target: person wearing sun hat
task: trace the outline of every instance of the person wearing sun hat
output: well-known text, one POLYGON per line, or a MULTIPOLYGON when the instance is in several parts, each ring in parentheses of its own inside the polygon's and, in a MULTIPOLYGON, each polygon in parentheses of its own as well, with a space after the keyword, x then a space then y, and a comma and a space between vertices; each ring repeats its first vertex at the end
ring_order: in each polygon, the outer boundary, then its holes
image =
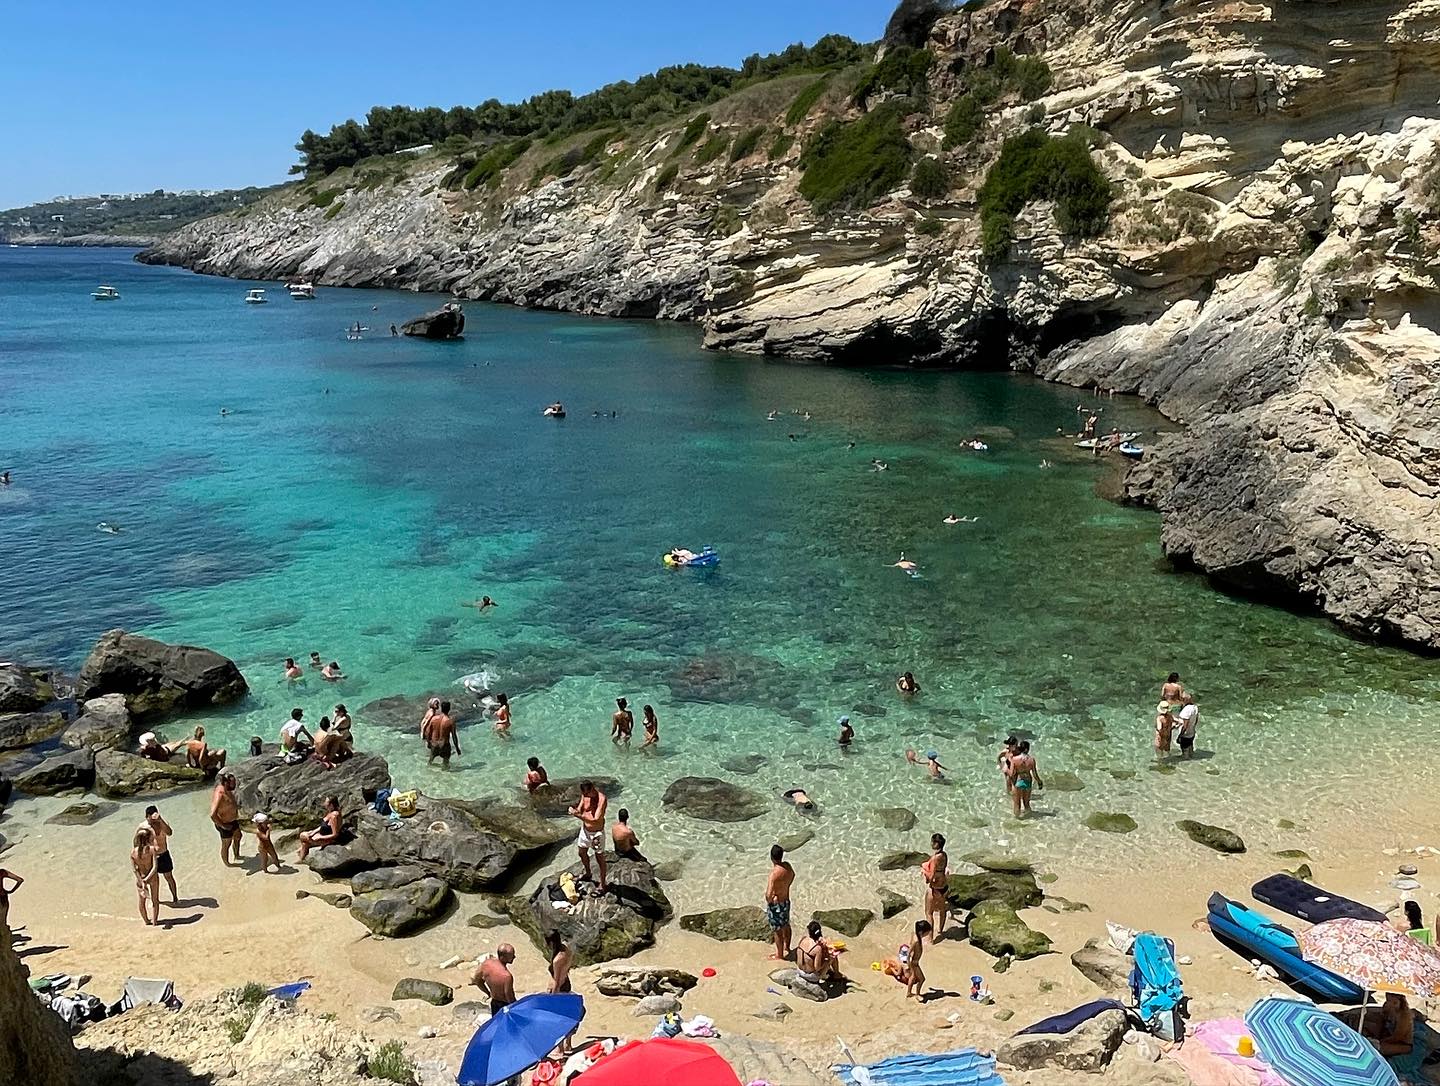
POLYGON ((1170 701, 1161 700, 1156 707, 1155 734, 1154 746, 1157 758, 1162 759, 1171 752, 1171 745, 1174 722, 1170 701))
POLYGON ((848 715, 841 715, 837 720, 840 730, 838 741, 841 750, 848 753, 855 737, 855 732, 848 715))
POLYGON ((174 748, 160 742, 154 732, 145 732, 139 738, 138 754, 143 757, 162 762, 168 762, 174 752, 174 748))

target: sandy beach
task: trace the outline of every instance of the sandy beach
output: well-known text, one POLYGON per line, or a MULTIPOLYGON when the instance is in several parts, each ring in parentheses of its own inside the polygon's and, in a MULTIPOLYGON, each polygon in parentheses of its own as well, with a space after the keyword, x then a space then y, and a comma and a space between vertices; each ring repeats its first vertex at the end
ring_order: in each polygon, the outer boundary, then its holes
MULTIPOLYGON (((443 1060, 453 1071, 476 1023, 473 1012, 409 1001, 393 1004, 399 1019, 376 1018, 397 979, 411 976, 439 980, 455 988, 457 1005, 481 996, 468 982, 468 966, 438 968, 455 955, 471 960, 505 940, 517 945, 517 992, 543 991, 546 963, 520 931, 506 925, 478 932, 465 919, 486 909, 483 895, 462 895, 457 909, 441 923, 409 939, 373 938, 347 915, 317 898, 297 899, 296 891, 345 890, 289 863, 283 875, 255 871, 253 840, 247 838, 245 867, 222 868, 202 791, 158 800, 176 831, 172 845, 182 905, 161 910, 168 924, 157 930, 141 926, 126 862, 128 839, 146 803, 133 800, 89 827, 45 824, 70 798, 21 799, 6 813, 6 833, 15 842, 2 861, 27 879, 11 906, 11 925, 24 925, 30 941, 19 949, 32 973, 91 974, 88 990, 114 999, 126 975, 172 977, 182 998, 199 998, 253 980, 269 985, 309 978, 314 986, 302 999, 307 1009, 333 1015, 375 1040, 401 1039, 416 1060, 443 1060), (433 1039, 416 1036, 426 1025, 436 1030, 433 1039)), ((840 1057, 840 1037, 865 1061, 909 1051, 942 1051, 972 1044, 989 1049, 1026 1023, 1097 997, 1097 989, 1071 966, 1068 955, 1103 930, 1107 919, 1174 939, 1195 1021, 1242 1012, 1259 996, 1284 987, 1255 978, 1239 956, 1218 944, 1202 925, 1206 897, 1213 888, 1247 901, 1249 884, 1292 863, 1272 856, 1279 847, 1304 849, 1321 886, 1371 903, 1395 902, 1401 895, 1388 884, 1400 862, 1416 863, 1423 888, 1415 893, 1428 915, 1433 912, 1437 857, 1403 851, 1434 843, 1397 823, 1354 817, 1340 795, 1335 804, 1235 856, 1223 856, 1184 841, 1136 871, 1042 872, 1048 903, 1022 913, 1028 924, 1052 938, 1056 952, 994 973, 994 960, 964 943, 941 944, 925 958, 931 983, 946 993, 921 1006, 904 1000, 902 986, 867 967, 871 961, 895 954, 917 916, 908 911, 850 940, 844 967, 859 985, 843 997, 820 1005, 786 995, 793 1012, 779 1022, 753 1016, 772 1001, 763 944, 715 941, 668 925, 654 946, 628 962, 718 971, 684 998, 685 1013, 710 1015, 722 1031, 781 1044, 821 1070, 840 1057), (983 976, 996 1001, 981 1007, 964 998, 971 973, 983 976)), ((918 901, 918 876, 810 871, 803 848, 797 852, 796 917, 858 893, 859 884, 891 886, 918 901)), ((587 997, 586 1033, 647 1036, 654 1021, 631 1016, 632 1000, 597 995, 593 968, 576 971, 576 989, 587 997)), ((1179 1069, 1144 1064, 1123 1049, 1106 1081, 1168 1081, 1179 1069)), ((668 885, 680 911, 759 899, 761 882, 737 874, 733 901, 687 902, 682 882, 668 885)), ((1421 825, 1434 797, 1402 789, 1386 800, 1421 825)), ((1006 1081, 1061 1084, 1089 1076, 1039 1071, 1009 1074, 1006 1081)), ((1284 807, 1270 797, 1275 822, 1285 817, 1284 807)))

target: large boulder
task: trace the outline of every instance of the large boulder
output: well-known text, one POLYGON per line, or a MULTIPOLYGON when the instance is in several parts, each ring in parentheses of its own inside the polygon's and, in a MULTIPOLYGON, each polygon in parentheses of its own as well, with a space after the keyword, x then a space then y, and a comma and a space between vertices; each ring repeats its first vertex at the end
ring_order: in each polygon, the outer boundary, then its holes
POLYGON ((983 871, 977 874, 956 873, 948 875, 947 896, 952 907, 962 910, 974 908, 983 901, 996 900, 1003 902, 1012 909, 1020 909, 1039 905, 1044 898, 1033 872, 1009 872, 983 871))
POLYGON ((784 987, 797 996, 815 1002, 824 1002, 843 994, 847 986, 842 982, 830 980, 823 984, 819 984, 804 977, 797 968, 787 967, 772 971, 769 975, 770 981, 784 987))
POLYGON ((249 688, 234 662, 208 649, 183 645, 171 645, 116 629, 103 634, 85 662, 76 681, 76 696, 83 701, 114 693, 122 694, 133 717, 139 722, 179 711, 202 709, 237 701, 245 696, 249 688))
POLYGON ((16 789, 31 795, 52 795, 68 791, 88 789, 94 779, 94 754, 87 749, 50 756, 35 766, 16 776, 13 782, 16 789))
POLYGON ((1121 1045, 1127 1026, 1124 1010, 1114 1009, 1105 1011, 1066 1034, 1023 1034, 1012 1037, 999 1048, 997 1055, 999 1063, 1021 1070, 1032 1070, 1049 1067, 1081 1072, 1097 1073, 1103 1071, 1121 1045))
POLYGON ((390 786, 389 765, 378 755, 360 753, 330 768, 310 758, 288 765, 282 756, 275 752, 233 763, 228 768, 236 777, 236 796, 246 818, 260 811, 266 812, 275 826, 289 828, 310 828, 318 824, 322 814, 324 797, 334 794, 339 800, 347 821, 368 806, 379 789, 390 786))
POLYGON ((913 829, 917 821, 916 815, 906 807, 878 807, 871 809, 875 819, 882 828, 889 830, 903 832, 913 829))
POLYGON ((902 850, 887 853, 880 857, 877 864, 879 871, 893 871, 922 866, 928 857, 926 853, 910 850, 902 850))
POLYGON ((770 806, 764 797, 753 791, 720 779, 693 776, 681 778, 672 783, 661 798, 663 803, 693 818, 724 823, 746 821, 764 814, 770 806))
POLYGON ((612 799, 623 790, 621 783, 613 777, 582 777, 552 779, 550 785, 532 794, 522 787, 518 791, 524 803, 543 818, 567 818, 569 809, 579 802, 581 780, 590 780, 608 799, 612 799))
POLYGON ((451 715, 459 727, 480 721, 486 707, 480 697, 460 686, 413 695, 392 695, 365 703, 353 714, 358 727, 365 729, 383 728, 413 735, 418 748, 420 723, 432 698, 451 702, 451 715))
POLYGON ((465 325, 465 319, 462 307, 458 304, 453 302, 402 323, 400 330, 404 335, 438 340, 462 339, 465 325))
POLYGON ((307 856, 305 863, 313 872, 326 879, 349 878, 358 873, 378 867, 383 861, 366 840, 352 839, 311 850, 307 856))
POLYGON ((392 991, 391 1001, 408 1000, 420 1000, 436 1006, 445 1006, 453 1001, 453 988, 440 982, 419 978, 402 978, 395 985, 392 991))
POLYGON ((65 715, 58 711, 32 711, 0 714, 0 750, 12 750, 25 748, 50 738, 64 729, 66 725, 65 715))
POLYGON ((684 930, 698 933, 719 941, 732 941, 745 940, 763 942, 771 942, 772 932, 768 925, 764 910, 757 906, 748 906, 721 908, 697 914, 688 914, 680 917, 679 926, 684 930))
POLYGON ((80 802, 68 806, 45 820, 47 824, 88 826, 105 817, 119 810, 119 805, 114 803, 102 803, 80 802))
MULTIPOLYGON (((560 871, 547 875, 529 897, 509 899, 500 903, 501 910, 543 950, 545 934, 558 929, 574 951, 576 965, 596 964, 628 957, 653 945, 656 929, 671 918, 672 908, 648 863, 611 857, 608 861, 608 892, 599 898, 584 893, 572 907, 558 910, 553 903, 564 898, 559 891, 560 871)), ((584 872, 578 863, 566 869, 577 881, 584 872)), ((589 884, 581 884, 582 892, 589 890, 589 884)))
POLYGON ((493 802, 433 798, 421 795, 414 816, 395 821, 365 809, 354 822, 354 834, 374 851, 383 865, 415 864, 445 881, 458 892, 477 892, 495 889, 511 881, 513 876, 537 861, 556 844, 572 836, 572 829, 539 818, 534 812, 493 802))
POLYGON ((94 753, 95 790, 101 795, 108 797, 125 797, 133 795, 164 792, 204 784, 206 777, 202 771, 175 761, 161 762, 135 754, 111 749, 102 749, 94 753))
POLYGON ((135 727, 123 694, 115 693, 88 700, 83 705, 81 715, 62 732, 60 739, 62 745, 74 749, 85 747, 124 747, 129 741, 135 727))
POLYGON ((887 888, 881 887, 878 892, 882 907, 881 912, 882 918, 888 920, 913 907, 913 901, 906 897, 887 888))
POLYGON ((1129 977, 1132 965, 1130 957, 1118 951, 1104 939, 1092 938, 1080 949, 1071 954, 1071 962, 1079 972, 1098 987, 1108 992, 1121 992, 1129 989, 1129 977))
POLYGON ((603 995, 641 998, 658 994, 682 995, 699 984, 696 975, 678 969, 641 966, 609 966, 600 970, 595 979, 596 988, 603 995))
POLYGON ((357 874, 352 881, 351 915, 376 935, 391 937, 403 936, 419 930, 441 918, 454 899, 453 893, 446 883, 416 867, 407 866, 357 874))
POLYGON ((1176 823, 1177 827, 1195 842, 1222 853, 1233 854, 1244 853, 1246 849, 1243 839, 1237 834, 1230 830, 1192 820, 1182 820, 1176 823))
POLYGON ((1051 941, 1047 936, 1030 928, 1009 905, 1002 901, 993 899, 980 902, 973 910, 968 927, 968 937, 972 946, 996 958, 1007 956, 1016 959, 1028 959, 1050 953, 1051 941))
POLYGON ((838 908, 827 910, 818 910, 812 914, 812 918, 820 923, 825 928, 853 938, 858 937, 874 918, 873 910, 857 908, 838 908))
POLYGON ((0 664, 0 713, 30 712, 42 709, 57 697, 50 675, 43 671, 27 668, 17 664, 0 664))

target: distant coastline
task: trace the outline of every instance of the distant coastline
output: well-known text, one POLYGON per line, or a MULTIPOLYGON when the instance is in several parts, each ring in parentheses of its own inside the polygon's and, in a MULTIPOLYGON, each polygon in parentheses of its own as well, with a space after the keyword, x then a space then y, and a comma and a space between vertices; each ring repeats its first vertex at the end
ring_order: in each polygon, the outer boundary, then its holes
POLYGON ((28 247, 99 247, 122 248, 144 248, 154 244, 158 239, 154 236, 106 234, 97 233, 58 237, 53 235, 13 235, 0 237, 8 245, 28 247))

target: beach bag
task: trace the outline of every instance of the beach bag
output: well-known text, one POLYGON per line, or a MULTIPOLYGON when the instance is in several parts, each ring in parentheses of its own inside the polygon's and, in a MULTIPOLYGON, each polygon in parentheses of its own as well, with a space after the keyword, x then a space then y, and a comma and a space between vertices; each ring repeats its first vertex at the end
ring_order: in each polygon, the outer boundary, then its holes
POLYGON ((418 790, 408 790, 401 792, 391 791, 387 798, 390 809, 395 813, 405 817, 413 816, 417 811, 418 790))
POLYGON ((372 804, 373 810, 382 815, 388 816, 391 812, 391 807, 389 803, 389 798, 392 794, 394 790, 388 787, 379 789, 372 804))
POLYGON ((1136 937, 1132 950, 1134 961, 1130 981, 1137 1014, 1148 1032, 1165 1041, 1181 1041, 1184 1037, 1184 1021, 1188 1014, 1188 1005, 1170 941, 1152 933, 1143 933, 1136 937))

